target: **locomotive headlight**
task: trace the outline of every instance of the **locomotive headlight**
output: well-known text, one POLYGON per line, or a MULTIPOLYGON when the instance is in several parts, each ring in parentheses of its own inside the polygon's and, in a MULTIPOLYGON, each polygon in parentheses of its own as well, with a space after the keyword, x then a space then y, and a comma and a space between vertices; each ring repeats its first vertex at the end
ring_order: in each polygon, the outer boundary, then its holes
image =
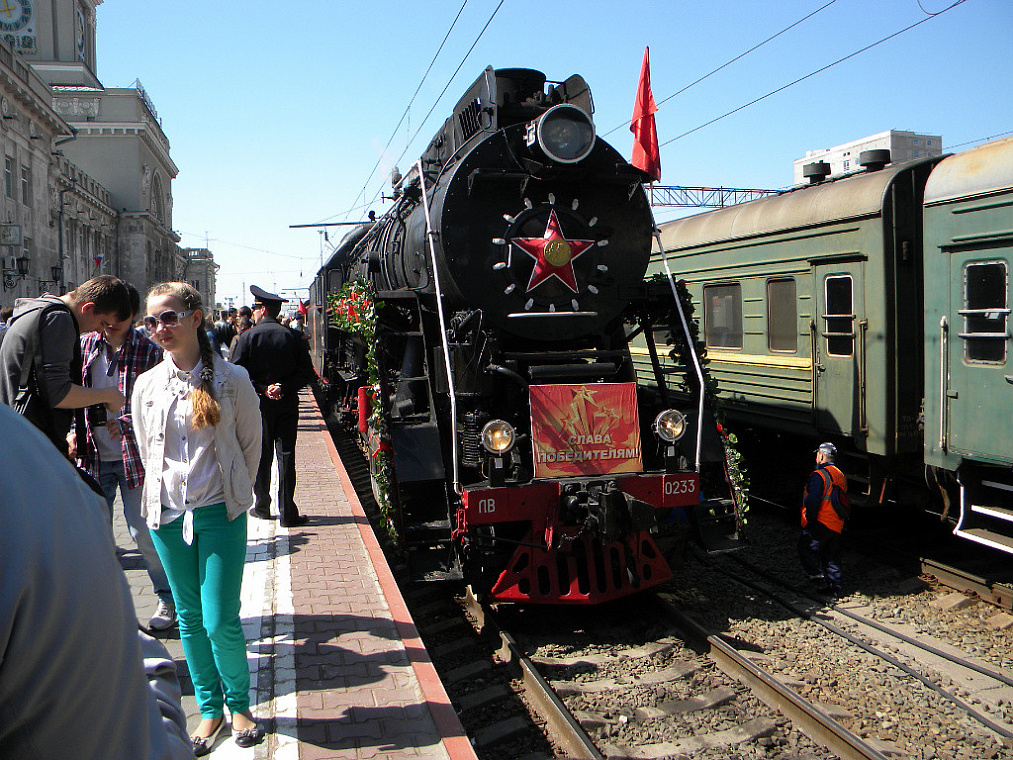
POLYGON ((504 420, 491 420, 483 428, 481 434, 481 442, 487 453, 499 455, 507 453, 515 446, 516 434, 514 427, 504 420))
POLYGON ((593 123, 588 115, 578 107, 567 104, 561 104, 550 109, 538 119, 537 140, 542 151, 553 160, 560 163, 575 163, 585 158, 593 149, 595 141, 595 131, 593 123))
POLYGON ((668 443, 673 443, 681 438, 685 432, 686 428, 686 418, 681 412, 675 409, 668 409, 660 413, 655 419, 653 426, 655 433, 664 441, 668 443))

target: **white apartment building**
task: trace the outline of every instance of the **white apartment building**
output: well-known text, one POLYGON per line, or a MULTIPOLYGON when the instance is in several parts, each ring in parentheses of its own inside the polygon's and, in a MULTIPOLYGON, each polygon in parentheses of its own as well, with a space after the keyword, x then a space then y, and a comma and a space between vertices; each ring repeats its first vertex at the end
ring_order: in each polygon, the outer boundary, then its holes
POLYGON ((804 157, 794 160, 793 184, 798 185, 807 182, 803 175, 803 166, 822 161, 830 164, 830 176, 837 176, 861 170, 859 160, 861 152, 869 150, 886 149, 890 151, 891 162, 897 163, 923 157, 942 155, 942 136, 895 130, 889 130, 833 147, 824 149, 807 150, 804 157))

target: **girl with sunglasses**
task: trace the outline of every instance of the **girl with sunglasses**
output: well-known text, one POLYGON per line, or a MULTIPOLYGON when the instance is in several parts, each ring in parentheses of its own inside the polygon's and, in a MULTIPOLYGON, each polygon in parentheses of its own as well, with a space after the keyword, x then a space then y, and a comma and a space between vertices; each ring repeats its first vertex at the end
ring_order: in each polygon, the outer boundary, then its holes
POLYGON ((163 362, 138 378, 132 397, 135 433, 146 473, 142 506, 157 551, 163 563, 176 604, 182 645, 203 719, 191 738, 196 756, 207 755, 225 722, 223 706, 229 707, 236 744, 249 748, 264 738, 250 711, 250 675, 240 614, 240 591, 246 552, 246 511, 253 503, 253 484, 259 465, 262 429, 259 401, 245 369, 229 363, 213 350, 203 325, 204 315, 200 295, 187 283, 173 282, 156 285, 148 294, 145 324, 166 355, 163 362))

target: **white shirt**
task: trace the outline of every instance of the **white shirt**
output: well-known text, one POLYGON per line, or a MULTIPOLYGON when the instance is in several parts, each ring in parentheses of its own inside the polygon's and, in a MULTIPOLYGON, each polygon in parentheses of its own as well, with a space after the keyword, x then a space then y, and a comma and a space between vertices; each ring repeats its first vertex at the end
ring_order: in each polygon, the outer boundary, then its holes
MULTIPOLYGON (((119 375, 118 368, 118 362, 122 352, 122 346, 117 350, 113 351, 109 345, 103 341, 100 345, 99 352, 90 369, 92 388, 118 388, 119 375)), ((93 439, 99 454, 100 461, 107 462, 122 460, 123 456, 121 440, 111 436, 106 426, 93 426, 92 431, 93 439)), ((108 417, 116 417, 111 412, 108 417)))
POLYGON ((161 500, 163 508, 161 519, 163 525, 185 515, 184 538, 192 535, 192 510, 225 501, 224 484, 216 453, 214 426, 209 425, 197 430, 193 428, 191 392, 200 385, 201 361, 189 372, 181 370, 173 364, 171 357, 167 352, 164 360, 170 364, 170 393, 174 394, 166 418, 161 500))

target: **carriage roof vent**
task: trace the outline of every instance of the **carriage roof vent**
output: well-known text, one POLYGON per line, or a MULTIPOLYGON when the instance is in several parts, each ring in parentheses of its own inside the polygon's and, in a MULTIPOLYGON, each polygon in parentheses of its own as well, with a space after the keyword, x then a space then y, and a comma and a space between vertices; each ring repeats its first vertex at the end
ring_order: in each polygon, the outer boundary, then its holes
POLYGON ((859 158, 859 165, 863 167, 869 172, 878 171, 891 162, 891 154, 889 149, 874 149, 861 152, 859 158))
POLYGON ((807 178, 811 184, 816 184, 822 182, 831 172, 830 164, 824 161, 812 163, 803 166, 803 177, 807 178))

